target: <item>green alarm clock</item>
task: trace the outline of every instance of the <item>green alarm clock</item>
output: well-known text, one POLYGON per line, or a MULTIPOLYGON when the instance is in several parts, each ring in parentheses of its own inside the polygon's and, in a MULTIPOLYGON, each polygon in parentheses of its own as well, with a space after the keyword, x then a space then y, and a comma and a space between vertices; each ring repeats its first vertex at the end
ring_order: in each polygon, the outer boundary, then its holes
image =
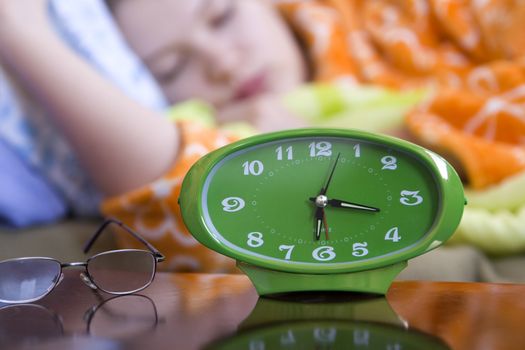
POLYGON ((206 155, 193 166, 184 178, 179 201, 184 223, 197 240, 209 248, 237 260, 238 267, 248 275, 260 295, 299 291, 352 291, 385 294, 394 278, 406 265, 408 260, 439 246, 451 236, 460 222, 465 201, 462 183, 456 172, 442 157, 417 145, 391 137, 353 130, 331 129, 298 129, 259 135, 230 144, 206 155))

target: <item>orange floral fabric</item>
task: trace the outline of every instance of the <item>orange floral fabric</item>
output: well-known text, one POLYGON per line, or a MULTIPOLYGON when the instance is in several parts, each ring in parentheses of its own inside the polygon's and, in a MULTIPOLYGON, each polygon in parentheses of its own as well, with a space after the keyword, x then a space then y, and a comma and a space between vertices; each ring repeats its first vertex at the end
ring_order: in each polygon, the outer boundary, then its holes
POLYGON ((525 170, 525 34, 525 7, 514 1, 498 0, 475 1, 457 0, 312 0, 285 1, 279 5, 285 17, 305 44, 313 66, 315 79, 323 81, 336 79, 403 89, 426 86, 433 90, 432 97, 409 114, 405 123, 417 142, 433 149, 457 163, 464 174, 467 184, 476 189, 483 189, 525 170))
MULTIPOLYGON (((175 165, 161 178, 146 186, 121 196, 107 199, 102 206, 102 211, 104 215, 118 218, 127 225, 135 229, 166 256, 166 260, 159 268, 172 271, 193 271, 214 273, 219 272, 233 272, 237 271, 233 260, 208 249, 199 243, 188 231, 183 223, 178 203, 182 182, 185 175, 194 163, 204 155, 228 143, 235 141, 234 137, 226 135, 217 129, 210 128, 198 122, 183 121, 179 123, 182 137, 181 151, 175 165)), ((116 236, 119 246, 143 248, 141 244, 126 235, 116 236)))

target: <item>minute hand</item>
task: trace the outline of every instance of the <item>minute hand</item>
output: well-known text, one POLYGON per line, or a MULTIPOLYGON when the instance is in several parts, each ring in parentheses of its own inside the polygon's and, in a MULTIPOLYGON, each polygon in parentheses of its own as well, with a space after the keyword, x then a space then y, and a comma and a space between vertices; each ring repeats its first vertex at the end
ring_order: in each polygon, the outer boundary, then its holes
POLYGON ((354 209, 361 210, 376 212, 378 212, 381 210, 378 208, 364 205, 336 199, 329 199, 328 201, 328 205, 335 207, 354 209))

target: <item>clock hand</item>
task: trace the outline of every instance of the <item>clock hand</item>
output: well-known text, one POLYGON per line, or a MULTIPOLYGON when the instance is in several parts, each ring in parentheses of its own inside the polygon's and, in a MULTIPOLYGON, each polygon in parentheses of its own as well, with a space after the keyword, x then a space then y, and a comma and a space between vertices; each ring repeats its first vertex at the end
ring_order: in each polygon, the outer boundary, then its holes
POLYGON ((321 189, 320 194, 321 195, 325 195, 328 189, 328 187, 331 181, 340 156, 340 153, 338 153, 335 161, 330 173, 329 177, 325 186, 321 189))
POLYGON ((326 238, 328 241, 328 227, 324 210, 324 207, 319 207, 316 209, 315 216, 315 232, 316 240, 320 240, 321 230, 324 225, 326 238))
POLYGON ((316 240, 319 240, 320 238, 321 230, 323 222, 323 208, 319 207, 318 207, 315 212, 315 236, 316 240))
POLYGON ((328 202, 329 205, 335 207, 354 209, 369 211, 378 212, 381 210, 378 208, 364 205, 341 200, 337 199, 329 199, 328 202))
POLYGON ((326 183, 322 188, 319 195, 317 197, 317 201, 313 200, 316 206, 315 217, 315 236, 318 241, 320 238, 322 226, 324 225, 325 229, 325 233, 328 240, 328 227, 326 223, 325 213, 324 212, 324 208, 327 204, 326 201, 327 199, 325 195, 327 191, 331 181, 341 153, 338 153, 336 159, 332 168, 329 175, 328 179, 326 183))
MULTIPOLYGON (((329 199, 325 197, 325 203, 333 207, 345 208, 361 210, 377 212, 381 210, 378 208, 364 205, 336 199, 329 199)), ((317 202, 319 199, 319 197, 310 197, 309 200, 314 202, 317 206, 317 202)))

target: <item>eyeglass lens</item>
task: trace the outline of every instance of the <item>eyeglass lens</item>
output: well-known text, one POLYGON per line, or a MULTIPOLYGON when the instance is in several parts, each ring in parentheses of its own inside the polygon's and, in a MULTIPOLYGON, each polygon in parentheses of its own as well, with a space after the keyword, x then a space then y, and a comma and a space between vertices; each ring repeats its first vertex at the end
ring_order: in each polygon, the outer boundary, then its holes
POLYGON ((16 259, 0 262, 0 302, 9 303, 30 302, 38 299, 49 293, 59 279, 61 272, 61 266, 59 262, 51 259, 37 258, 31 258, 27 259, 16 259))
POLYGON ((154 276, 156 264, 155 258, 151 252, 139 250, 122 250, 118 251, 112 251, 99 254, 95 256, 88 261, 87 270, 93 282, 101 289, 110 293, 128 293, 140 290, 144 288, 150 284, 154 276))

